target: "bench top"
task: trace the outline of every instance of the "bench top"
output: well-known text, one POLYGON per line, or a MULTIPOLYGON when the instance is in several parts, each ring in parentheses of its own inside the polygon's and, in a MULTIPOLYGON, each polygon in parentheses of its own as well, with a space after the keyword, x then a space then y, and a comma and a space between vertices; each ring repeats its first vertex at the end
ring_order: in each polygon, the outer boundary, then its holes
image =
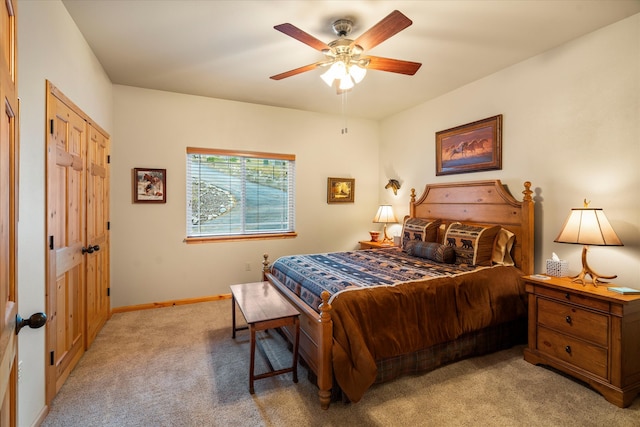
POLYGON ((255 282, 249 283, 232 285, 230 286, 232 294, 235 300, 243 314, 248 324, 287 317, 299 316, 299 312, 268 282, 255 282))

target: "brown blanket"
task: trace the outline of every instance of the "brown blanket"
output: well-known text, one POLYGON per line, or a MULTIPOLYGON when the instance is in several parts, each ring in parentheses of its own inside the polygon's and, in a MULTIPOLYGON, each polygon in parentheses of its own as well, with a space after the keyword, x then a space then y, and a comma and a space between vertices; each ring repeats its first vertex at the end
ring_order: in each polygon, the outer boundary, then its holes
POLYGON ((351 290, 338 294, 332 302, 332 315, 334 341, 332 358, 335 378, 342 390, 352 402, 357 402, 374 382, 377 374, 376 360, 409 353, 458 338, 463 334, 526 316, 526 297, 521 278, 522 272, 515 267, 494 267, 450 278, 438 278, 392 286, 384 286, 351 290))

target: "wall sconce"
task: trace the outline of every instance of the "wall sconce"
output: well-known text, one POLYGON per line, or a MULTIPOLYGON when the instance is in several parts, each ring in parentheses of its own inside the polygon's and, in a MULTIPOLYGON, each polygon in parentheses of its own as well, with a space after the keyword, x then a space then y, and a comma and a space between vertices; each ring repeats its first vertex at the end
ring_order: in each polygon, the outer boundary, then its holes
POLYGON ((393 191, 394 195, 397 195, 397 190, 401 188, 399 181, 394 179, 390 179, 388 183, 386 184, 385 189, 387 189, 391 188, 393 191))
POLYGON ((384 223, 384 228, 383 237, 382 243, 390 243, 394 241, 387 235, 387 223, 396 223, 398 222, 391 205, 380 205, 380 206, 373 220, 374 223, 384 223))
POLYGON ((567 218, 563 227, 560 233, 554 241, 561 243, 581 244, 584 245, 582 253, 582 271, 576 276, 572 276, 573 281, 585 284, 585 278, 588 274, 592 278, 591 282, 596 288, 598 283, 606 283, 599 279, 614 279, 618 275, 606 276, 600 275, 593 270, 587 263, 587 257, 588 245, 611 246, 624 246, 613 229, 601 208, 589 208, 588 203, 585 198, 583 208, 572 208, 571 212, 567 218))

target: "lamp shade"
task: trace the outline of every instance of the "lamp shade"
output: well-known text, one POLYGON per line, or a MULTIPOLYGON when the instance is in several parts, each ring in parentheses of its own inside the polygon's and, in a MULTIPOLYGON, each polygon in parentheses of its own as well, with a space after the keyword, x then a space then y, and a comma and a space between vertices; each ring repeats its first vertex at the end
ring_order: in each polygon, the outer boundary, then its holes
POLYGON ((374 223, 396 223, 398 222, 391 205, 380 205, 376 214, 373 220, 374 223))
POLYGON ((556 237, 555 242, 588 245, 613 246, 621 246, 623 245, 613 229, 601 208, 590 208, 573 208, 566 220, 559 235, 556 237))
POLYGON ((343 61, 337 60, 339 61, 334 62, 326 72, 321 75, 321 77, 326 84, 331 87, 336 79, 340 80, 348 78, 349 74, 348 74, 346 65, 343 61))
POLYGON ((349 75, 347 75, 340 80, 340 82, 339 86, 340 90, 349 90, 353 88, 354 87, 354 83, 352 79, 349 75))
POLYGON ((352 64, 349 68, 349 75, 354 79, 355 83, 359 83, 362 81, 366 74, 366 68, 361 67, 356 64, 352 64))

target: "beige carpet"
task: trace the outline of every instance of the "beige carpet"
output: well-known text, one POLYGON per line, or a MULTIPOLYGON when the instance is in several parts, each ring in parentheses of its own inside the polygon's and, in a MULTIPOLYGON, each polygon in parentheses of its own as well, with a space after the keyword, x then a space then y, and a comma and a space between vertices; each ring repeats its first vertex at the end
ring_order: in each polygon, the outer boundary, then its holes
MULTIPOLYGON (((254 396, 248 393, 248 368, 249 340, 247 331, 240 332, 235 341, 231 338, 231 300, 195 304, 117 314, 107 323, 54 400, 44 426, 391 426, 636 426, 640 425, 640 397, 627 409, 618 408, 584 385, 545 368, 533 366, 523 360, 521 347, 459 362, 422 375, 407 377, 369 389, 361 402, 355 404, 333 403, 327 412, 320 409, 315 386, 307 381, 305 368, 299 370, 300 382, 294 385, 290 374, 256 381, 254 396)), ((277 333, 260 336, 277 368, 287 366, 291 357, 277 333)), ((257 355, 257 373, 266 366, 257 355)))

